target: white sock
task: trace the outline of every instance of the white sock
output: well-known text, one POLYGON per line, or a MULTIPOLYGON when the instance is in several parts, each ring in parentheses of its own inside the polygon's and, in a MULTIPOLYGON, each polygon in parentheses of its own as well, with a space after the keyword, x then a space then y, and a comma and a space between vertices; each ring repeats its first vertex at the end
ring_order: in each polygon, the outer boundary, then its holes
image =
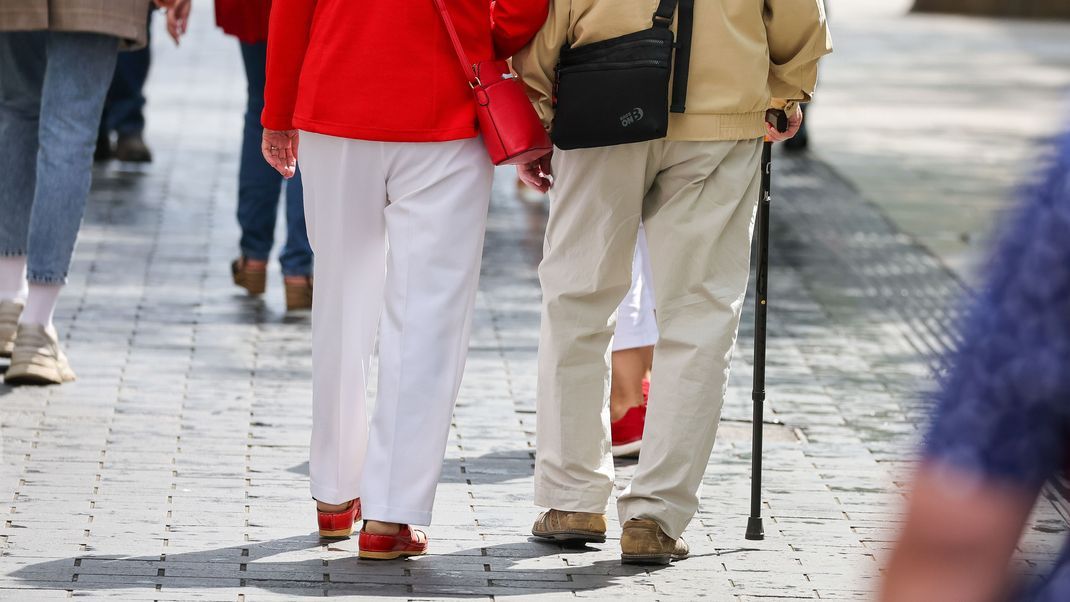
POLYGON ((52 325, 54 312, 57 304, 59 295, 62 289, 62 285, 52 285, 30 284, 25 307, 20 318, 20 324, 36 324, 48 327, 52 325))
POLYGON ((26 256, 15 256, 13 257, 0 257, 0 300, 25 300, 27 293, 26 268, 26 256))

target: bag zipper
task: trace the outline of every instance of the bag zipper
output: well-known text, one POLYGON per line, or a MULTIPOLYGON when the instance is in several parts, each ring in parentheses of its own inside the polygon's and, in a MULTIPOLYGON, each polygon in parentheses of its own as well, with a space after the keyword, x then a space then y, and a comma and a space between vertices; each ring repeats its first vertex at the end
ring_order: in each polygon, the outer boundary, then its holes
POLYGON ((659 39, 642 39, 611 46, 596 48, 581 47, 569 50, 567 55, 562 52, 561 63, 566 64, 578 60, 589 60, 593 57, 635 47, 644 46, 671 46, 670 41, 659 39))
POLYGON ((615 70, 639 67, 660 67, 669 69, 671 64, 669 60, 645 59, 643 60, 624 61, 607 63, 586 63, 568 66, 560 66, 557 70, 559 74, 564 74, 578 72, 604 70, 615 70))

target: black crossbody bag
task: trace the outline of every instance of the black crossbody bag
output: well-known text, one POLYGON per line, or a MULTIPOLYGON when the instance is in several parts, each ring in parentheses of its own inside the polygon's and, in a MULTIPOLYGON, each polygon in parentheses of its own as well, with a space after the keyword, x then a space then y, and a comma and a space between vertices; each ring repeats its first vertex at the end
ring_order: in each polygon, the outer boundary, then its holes
POLYGON ((669 87, 672 80, 672 112, 683 113, 685 109, 695 0, 661 0, 649 29, 578 47, 565 46, 557 66, 554 98, 555 114, 550 136, 560 149, 592 148, 640 142, 664 138, 667 134, 669 115, 669 87), (678 37, 675 41, 670 25, 679 4, 678 37))

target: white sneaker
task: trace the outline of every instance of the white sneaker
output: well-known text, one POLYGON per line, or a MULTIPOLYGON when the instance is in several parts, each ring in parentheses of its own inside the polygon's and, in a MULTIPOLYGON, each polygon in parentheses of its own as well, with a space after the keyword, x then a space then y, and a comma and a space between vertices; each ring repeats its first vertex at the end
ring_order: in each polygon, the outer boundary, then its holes
POLYGON ((58 344, 58 336, 54 328, 33 324, 19 324, 10 366, 4 377, 5 384, 14 385, 38 385, 59 384, 74 381, 76 377, 58 344))
POLYGON ((11 357, 17 332, 18 320, 22 312, 24 306, 21 301, 9 300, 0 301, 0 357, 5 358, 11 357))

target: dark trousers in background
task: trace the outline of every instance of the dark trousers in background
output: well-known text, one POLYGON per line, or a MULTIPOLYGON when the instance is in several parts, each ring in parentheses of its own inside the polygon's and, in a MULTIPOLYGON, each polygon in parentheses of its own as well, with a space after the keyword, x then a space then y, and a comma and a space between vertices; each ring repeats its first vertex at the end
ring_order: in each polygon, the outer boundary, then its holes
MULTIPOLYGON (((267 261, 273 245, 280 195, 284 181, 281 175, 264 160, 261 152, 262 128, 260 121, 264 105, 265 72, 267 48, 266 43, 240 44, 248 82, 248 99, 239 174, 239 198, 237 215, 242 231, 240 245, 243 256, 250 259, 267 261)), ((287 239, 279 257, 284 276, 307 276, 312 274, 313 254, 308 240, 304 215, 301 175, 299 170, 292 179, 286 181, 286 205, 287 239)))
POLYGON ((151 24, 153 9, 148 12, 150 43, 145 48, 132 52, 124 52, 119 55, 111 85, 108 92, 100 128, 102 136, 115 132, 122 136, 139 134, 144 130, 145 122, 143 111, 146 101, 143 91, 148 75, 151 63, 151 24))

